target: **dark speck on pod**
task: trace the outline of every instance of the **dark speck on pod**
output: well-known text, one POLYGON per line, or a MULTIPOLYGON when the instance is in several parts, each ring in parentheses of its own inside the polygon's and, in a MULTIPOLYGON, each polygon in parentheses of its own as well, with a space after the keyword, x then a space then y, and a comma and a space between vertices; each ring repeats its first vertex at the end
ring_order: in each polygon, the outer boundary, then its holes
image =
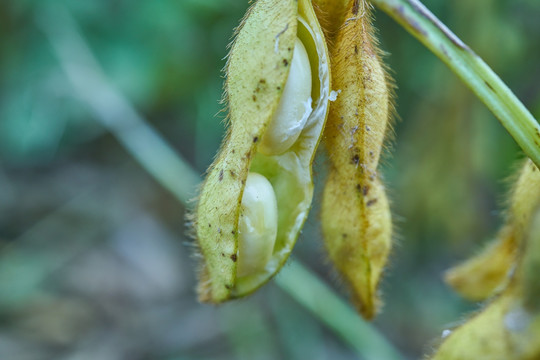
POLYGON ((354 0, 352 11, 353 14, 356 15, 358 14, 359 10, 359 0, 354 0))

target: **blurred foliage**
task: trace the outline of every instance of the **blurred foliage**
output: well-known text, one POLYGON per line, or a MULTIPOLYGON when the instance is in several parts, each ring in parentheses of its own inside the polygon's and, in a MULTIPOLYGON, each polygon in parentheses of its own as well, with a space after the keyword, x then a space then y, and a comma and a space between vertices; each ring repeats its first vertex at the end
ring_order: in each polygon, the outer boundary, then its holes
MULTIPOLYGON (((222 72, 232 33, 249 4, 242 0, 121 1, 7 0, 0 3, 0 359, 351 359, 355 353, 319 321, 271 283, 249 299, 218 308, 197 304, 194 295, 195 270, 183 223, 184 207, 158 186, 94 117, 93 113, 78 99, 40 25, 50 3, 68 9, 111 83, 126 96, 136 109, 202 174, 218 149, 224 129, 221 108, 222 72)), ((400 120, 395 123, 396 140, 390 145, 384 171, 393 202, 397 244, 384 284, 385 309, 374 324, 411 360, 429 351, 441 332, 477 306, 463 302, 442 283, 441 272, 475 251, 494 234, 501 220, 508 178, 521 154, 512 139, 473 94, 439 61, 383 13, 376 12, 376 24, 398 87, 396 103, 400 120)), ((536 0, 429 0, 426 5, 489 64, 538 118, 540 113, 540 3, 536 0)), ((316 204, 294 254, 331 283, 335 278, 322 251, 316 204)), ((315 171, 320 176, 324 175, 324 155, 315 171)))

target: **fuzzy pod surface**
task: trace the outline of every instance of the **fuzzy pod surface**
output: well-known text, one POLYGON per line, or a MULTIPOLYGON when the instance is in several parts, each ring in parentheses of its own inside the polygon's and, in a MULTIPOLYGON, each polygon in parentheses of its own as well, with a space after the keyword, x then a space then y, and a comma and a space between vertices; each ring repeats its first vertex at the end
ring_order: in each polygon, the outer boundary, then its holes
POLYGON ((269 280, 286 262, 300 232, 311 205, 313 190, 311 167, 315 152, 321 137, 328 110, 328 98, 330 90, 330 74, 328 53, 324 36, 310 2, 306 0, 257 0, 248 11, 239 28, 231 49, 226 70, 225 90, 229 113, 229 128, 219 153, 210 168, 201 190, 194 221, 196 236, 203 259, 200 270, 198 291, 200 301, 218 303, 250 294, 269 280), (249 173, 256 173, 268 180, 274 193, 277 206, 277 233, 272 251, 267 262, 256 267, 257 271, 238 277, 239 242, 243 235, 239 229, 239 221, 245 211, 242 206, 242 198, 249 173), (295 142, 285 151, 280 150, 278 154, 263 154, 258 148, 278 108, 286 86, 297 39, 301 41, 308 56, 311 69, 311 112, 295 142))
POLYGON ((511 276, 507 286, 481 311, 471 317, 467 322, 455 329, 446 331, 445 337, 431 360, 534 360, 540 358, 540 307, 538 299, 540 295, 540 258, 539 254, 540 244, 540 204, 537 205, 528 218, 519 239, 520 245, 517 251, 516 267, 511 276))
POLYGON ((349 1, 344 22, 338 32, 332 52, 333 88, 337 97, 331 104, 329 117, 325 132, 325 146, 331 162, 328 178, 324 189, 321 216, 325 246, 332 262, 349 286, 354 302, 363 316, 369 319, 375 315, 380 303, 377 293, 377 287, 391 248, 392 224, 388 200, 377 170, 391 111, 391 95, 390 87, 373 33, 368 5, 362 1, 349 1))
POLYGON ((540 202, 540 172, 531 160, 527 159, 519 169, 515 183, 510 194, 509 204, 510 204, 504 224, 497 234, 495 239, 484 247, 478 254, 448 270, 445 274, 445 281, 458 293, 466 299, 473 301, 482 301, 499 292, 507 285, 512 271, 525 229, 536 207, 540 202))

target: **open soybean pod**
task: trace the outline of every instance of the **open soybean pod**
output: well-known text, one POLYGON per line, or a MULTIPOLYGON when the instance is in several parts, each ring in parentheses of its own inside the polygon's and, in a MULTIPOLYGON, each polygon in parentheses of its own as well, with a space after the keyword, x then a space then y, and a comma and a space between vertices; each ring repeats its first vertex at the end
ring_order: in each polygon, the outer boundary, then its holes
POLYGON ((516 256, 524 230, 536 206, 540 201, 540 172, 531 160, 527 159, 521 168, 511 192, 509 202, 510 203, 505 222, 494 240, 475 256, 448 270, 445 275, 445 280, 455 291, 468 300, 479 301, 486 299, 502 289, 508 282, 510 274, 516 260, 516 256))
POLYGON ((278 272, 288 258, 310 209, 313 191, 311 166, 327 116, 330 87, 329 60, 324 36, 315 15, 310 0, 258 0, 248 11, 239 29, 228 59, 225 90, 229 109, 229 129, 217 158, 211 166, 201 191, 195 218, 196 236, 204 259, 200 273, 199 296, 201 301, 217 303, 244 296, 256 290, 278 272))
POLYGON ((451 331, 446 331, 444 340, 431 360, 533 360, 540 359, 540 246, 540 202, 536 202, 520 235, 516 266, 507 287, 480 312, 476 314, 461 326, 451 331))
POLYGON ((377 168, 391 110, 390 85, 382 64, 374 37, 368 6, 364 1, 355 0, 349 2, 345 20, 337 36, 332 52, 333 89, 338 92, 336 100, 331 103, 324 141, 331 163, 327 182, 324 189, 321 215, 325 245, 330 258, 351 289, 353 299, 362 314, 368 319, 374 316, 379 306, 377 287, 391 247, 391 232, 392 228, 390 210, 384 187, 379 179, 377 168))

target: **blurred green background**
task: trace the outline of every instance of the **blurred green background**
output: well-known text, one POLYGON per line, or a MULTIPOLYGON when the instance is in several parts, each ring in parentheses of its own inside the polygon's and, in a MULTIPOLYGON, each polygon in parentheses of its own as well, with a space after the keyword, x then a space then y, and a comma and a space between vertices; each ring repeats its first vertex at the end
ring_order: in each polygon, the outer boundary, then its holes
MULTIPOLYGON (((224 65, 231 34, 248 6, 247 0, 79 1, 3 0, 0 4, 0 359, 357 359, 359 354, 273 282, 250 298, 216 308, 196 303, 196 263, 184 224, 185 206, 154 180, 118 139, 118 133, 132 137, 129 145, 157 152, 126 118, 137 117, 140 129, 149 124, 202 176, 218 148, 224 131, 221 98, 224 65)), ((376 11, 376 25, 398 88, 396 103, 400 120, 395 123, 395 137, 382 168, 391 197, 396 231, 394 252, 382 286, 385 308, 372 325, 400 350, 406 359, 416 359, 432 350, 444 330, 456 325, 479 306, 460 300, 440 279, 444 270, 478 250, 495 233, 503 215, 505 193, 510 185, 507 180, 523 154, 495 118, 446 67, 386 15, 376 11)), ((483 58, 538 118, 540 113, 540 5, 536 0, 431 0, 424 3, 483 58)), ((318 220, 318 204, 325 161, 323 153, 316 165, 317 185, 314 208, 293 254, 346 298, 324 253, 318 220)))

